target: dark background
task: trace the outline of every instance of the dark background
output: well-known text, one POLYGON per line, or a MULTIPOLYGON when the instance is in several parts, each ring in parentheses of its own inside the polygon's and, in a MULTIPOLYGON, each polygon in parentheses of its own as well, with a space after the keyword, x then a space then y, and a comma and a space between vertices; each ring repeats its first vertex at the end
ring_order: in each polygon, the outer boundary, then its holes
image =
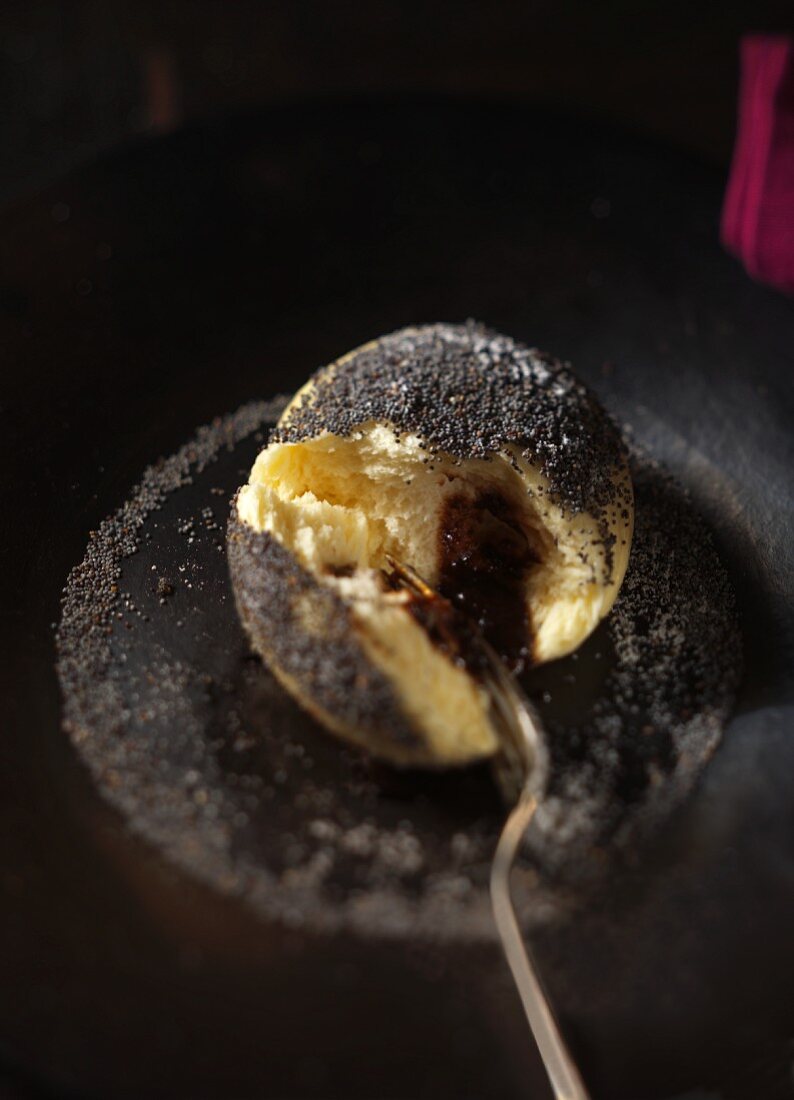
POLYGON ((616 0, 607 3, 525 0, 441 2, 374 0, 364 3, 309 3, 299 0, 221 2, 217 0, 77 0, 71 3, 6 3, 0 6, 0 200, 13 199, 119 143, 227 111, 320 95, 341 97, 426 92, 549 104, 668 139, 713 161, 728 164, 734 130, 738 39, 745 31, 784 30, 792 21, 791 2, 727 2, 696 5, 686 0, 644 3, 616 0))

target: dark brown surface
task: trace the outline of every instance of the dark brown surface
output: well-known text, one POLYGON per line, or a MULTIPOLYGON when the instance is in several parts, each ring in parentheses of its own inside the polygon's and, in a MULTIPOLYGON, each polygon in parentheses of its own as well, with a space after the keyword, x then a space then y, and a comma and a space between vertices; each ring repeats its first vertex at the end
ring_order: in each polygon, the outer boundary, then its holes
MULTIPOLYGON (((350 633, 347 604, 328 598, 269 535, 253 532, 232 513, 226 560, 217 509, 235 490, 274 416, 273 403, 254 403, 198 432, 177 454, 152 466, 116 515, 101 523, 67 582, 56 641, 65 726, 105 798, 122 813, 128 827, 186 870, 258 910, 264 918, 315 933, 348 929, 368 938, 470 942, 495 938, 486 883, 504 812, 486 765, 437 773, 396 771, 344 746, 301 709, 255 658, 234 608, 229 572, 254 648, 275 649, 300 684, 297 701, 311 711, 319 700, 337 716, 353 713, 354 733, 394 737, 384 686, 398 699, 402 686, 381 685, 350 633), (298 628, 290 620, 295 599, 305 607, 298 628), (173 577, 171 598, 159 594, 161 578, 173 577)), ((714 748, 736 694, 739 644, 727 579, 697 513, 673 485, 647 464, 635 464, 636 508, 631 568, 611 615, 575 655, 532 671, 530 691, 543 719, 554 767, 531 840, 535 862, 569 884, 561 899, 549 888, 521 894, 520 918, 528 927, 560 920, 576 899, 587 910, 582 885, 618 883, 621 846, 637 862, 636 831, 647 834, 683 797, 714 748)))
POLYGON ((439 529, 439 592, 453 603, 465 617, 475 623, 485 638, 514 671, 522 670, 530 655, 532 640, 532 625, 526 601, 526 580, 528 568, 540 558, 514 519, 511 505, 495 491, 472 500, 463 495, 446 499, 439 529))
POLYGON ((231 6, 207 0, 78 0, 67 4, 11 0, 0 11, 0 84, 7 109, 0 120, 0 142, 5 160, 0 192, 13 196, 57 177, 61 172, 143 132, 162 132, 225 112, 322 95, 431 93, 550 105, 582 112, 592 119, 627 124, 639 132, 672 139, 727 168, 734 132, 739 35, 751 31, 785 31, 793 26, 789 0, 726 0, 718 5, 679 0, 633 6, 617 0, 593 4, 583 0, 504 0, 496 7, 477 0, 372 0, 367 5, 348 0, 306 5, 289 0, 238 0, 231 6))
POLYGON ((4 377, 5 515, 11 519, 3 552, 3 691, 7 720, 0 748, 2 898, 0 1033, 4 1052, 28 1073, 84 1095, 544 1096, 543 1079, 501 960, 492 948, 369 944, 348 937, 316 938, 264 926, 244 909, 172 871, 103 804, 61 733, 50 629, 64 576, 83 554, 87 532, 119 501, 153 455, 172 452, 203 421, 254 396, 293 390, 315 364, 408 321, 475 315, 571 359, 692 490, 737 581, 749 665, 738 712, 697 796, 669 827, 660 869, 637 898, 618 898, 585 921, 543 935, 537 945, 543 971, 595 1097, 668 1097, 697 1088, 747 1100, 790 1097, 792 862, 790 680, 792 559, 789 532, 792 304, 750 283, 715 244, 721 180, 663 150, 516 111, 422 106, 282 112, 185 133, 102 164, 17 208, 3 223, 3 341, 12 370, 4 377))

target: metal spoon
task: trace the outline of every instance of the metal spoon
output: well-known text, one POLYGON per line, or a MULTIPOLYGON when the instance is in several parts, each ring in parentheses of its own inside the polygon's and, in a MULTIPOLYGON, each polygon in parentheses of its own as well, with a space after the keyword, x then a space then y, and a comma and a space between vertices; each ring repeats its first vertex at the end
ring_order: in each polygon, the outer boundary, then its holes
POLYGON ((507 756, 503 766, 502 787, 519 788, 518 796, 501 833, 491 868, 490 887, 494 917, 504 950, 530 1026, 554 1092, 555 1100, 588 1100, 588 1094, 577 1068, 566 1046, 520 930, 510 890, 510 876, 518 851, 545 789, 548 766, 547 753, 539 732, 538 721, 529 702, 508 673, 495 653, 488 646, 492 676, 489 688, 497 710, 502 715, 507 756))
MULTIPOLYGON (((554 1093, 555 1100, 589 1100, 588 1094, 563 1038, 524 941, 516 915, 510 888, 510 875, 520 846, 545 791, 548 772, 548 757, 537 717, 530 703, 491 646, 475 631, 474 640, 484 658, 482 675, 490 696, 503 747, 495 763, 496 779, 509 804, 513 806, 501 833, 491 868, 490 889, 494 917, 508 963, 554 1093)), ((388 557, 392 581, 423 598, 441 598, 411 567, 388 557)))

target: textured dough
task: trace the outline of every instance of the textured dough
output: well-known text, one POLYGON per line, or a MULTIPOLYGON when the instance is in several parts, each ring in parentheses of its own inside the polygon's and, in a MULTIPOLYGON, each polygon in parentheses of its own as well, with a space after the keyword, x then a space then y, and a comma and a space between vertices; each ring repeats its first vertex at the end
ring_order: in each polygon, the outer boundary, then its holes
POLYGON ((238 606, 252 642, 288 689, 330 729, 399 764, 458 765, 493 753, 498 745, 487 692, 459 655, 438 645, 412 612, 411 597, 386 583, 390 557, 410 565, 432 587, 442 586, 450 515, 478 516, 467 546, 485 529, 496 542, 525 545, 527 561, 516 589, 516 612, 526 624, 525 661, 536 664, 569 654, 590 634, 613 605, 627 567, 633 523, 632 490, 624 450, 611 421, 565 366, 479 327, 437 325, 405 330, 364 347, 319 372, 288 405, 271 442, 259 455, 237 499, 230 529, 230 560, 238 606))

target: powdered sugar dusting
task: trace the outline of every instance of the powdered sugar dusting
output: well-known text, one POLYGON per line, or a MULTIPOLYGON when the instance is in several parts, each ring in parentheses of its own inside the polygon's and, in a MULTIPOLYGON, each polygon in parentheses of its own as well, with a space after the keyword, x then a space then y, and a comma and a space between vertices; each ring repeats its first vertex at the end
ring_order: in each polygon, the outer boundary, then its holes
MULTIPOLYGON (((58 634, 58 668, 64 699, 64 723, 104 797, 124 815, 131 828, 186 870, 281 922, 318 930, 351 929, 362 934, 480 939, 493 936, 486 880, 503 813, 487 768, 446 775, 392 772, 337 742, 299 710, 249 652, 234 611, 223 552, 223 527, 230 497, 284 403, 254 403, 204 429, 178 453, 148 469, 126 503, 91 536, 83 561, 68 578, 58 634)), ((739 646, 729 585, 703 526, 682 493, 650 463, 636 463, 636 533, 629 572, 614 613, 582 652, 531 674, 527 683, 544 717, 555 766, 553 796, 531 844, 530 862, 519 872, 529 920, 549 917, 553 893, 539 888, 538 870, 570 885, 605 865, 591 853, 619 854, 684 796, 719 738, 739 678, 739 646)))

